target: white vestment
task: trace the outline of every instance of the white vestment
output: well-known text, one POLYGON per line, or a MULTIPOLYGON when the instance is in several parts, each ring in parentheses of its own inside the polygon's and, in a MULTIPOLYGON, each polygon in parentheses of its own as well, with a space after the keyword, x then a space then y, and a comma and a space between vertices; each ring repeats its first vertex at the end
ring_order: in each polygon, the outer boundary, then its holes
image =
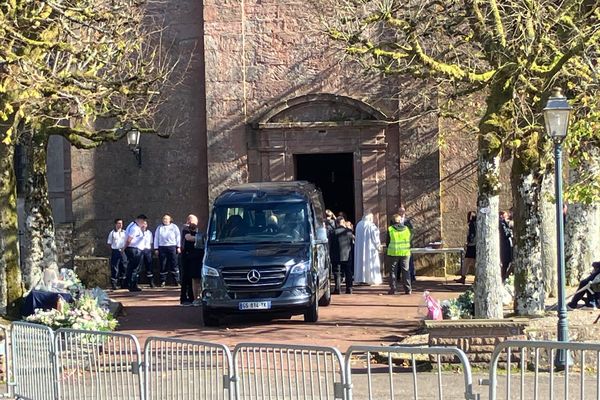
POLYGON ((377 284, 381 284, 382 280, 379 255, 380 237, 379 231, 375 224, 369 221, 362 219, 356 226, 355 248, 354 257, 354 281, 358 283, 377 284))

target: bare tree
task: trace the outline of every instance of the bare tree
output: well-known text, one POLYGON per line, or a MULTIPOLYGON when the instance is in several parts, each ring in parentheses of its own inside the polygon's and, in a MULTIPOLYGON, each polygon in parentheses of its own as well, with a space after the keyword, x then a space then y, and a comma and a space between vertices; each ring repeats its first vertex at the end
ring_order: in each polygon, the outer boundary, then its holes
MULTIPOLYGON (((26 238, 28 242, 23 269, 23 289, 27 290, 39 280, 42 269, 56 266, 56 252, 53 222, 48 198, 46 176, 46 149, 50 135, 60 135, 79 148, 94 148, 107 142, 119 140, 130 130, 168 135, 176 125, 178 121, 156 120, 157 110, 166 100, 183 75, 177 53, 164 38, 165 29, 159 16, 160 4, 151 0, 46 0, 33 2, 16 0, 0 4, 0 56, 2 72, 0 76, 0 117, 7 122, 3 129, 0 156, 8 171, 13 171, 12 156, 15 144, 23 144, 30 159, 26 184, 26 238)), ((0 212, 11 222, 0 230, 3 267, 12 272, 0 286, 11 288, 13 284, 16 247, 16 206, 11 199, 15 192, 13 176, 2 184, 0 212)), ((20 295, 18 290, 7 294, 9 302, 20 295)))
MULTIPOLYGON (((478 143, 478 223, 475 309, 478 317, 501 318, 503 314, 500 293, 498 218, 499 169, 500 157, 508 150, 513 157, 512 184, 515 208, 515 284, 516 288, 515 311, 524 316, 543 312, 545 294, 541 261, 540 210, 540 189, 548 146, 541 123, 541 111, 552 87, 563 74, 568 63, 573 63, 596 48, 600 36, 598 1, 484 0, 447 1, 353 0, 333 0, 338 16, 328 22, 328 35, 341 44, 346 54, 361 61, 366 67, 386 74, 409 75, 419 79, 434 80, 442 99, 477 92, 485 95, 485 111, 479 121, 477 132, 472 132, 478 143)), ((458 118, 465 111, 453 110, 458 118)))

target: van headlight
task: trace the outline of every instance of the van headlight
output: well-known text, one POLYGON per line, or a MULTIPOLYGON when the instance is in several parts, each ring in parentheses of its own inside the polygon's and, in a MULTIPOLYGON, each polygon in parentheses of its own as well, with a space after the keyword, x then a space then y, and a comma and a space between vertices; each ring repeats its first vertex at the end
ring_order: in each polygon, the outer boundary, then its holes
POLYGON ((305 261, 295 265, 290 271, 290 274, 303 274, 307 272, 310 268, 310 263, 309 261, 305 261))
POLYGON ((206 265, 203 265, 202 268, 202 273, 201 273, 203 277, 209 277, 207 276, 214 277, 219 277, 219 273, 217 269, 211 267, 206 265))

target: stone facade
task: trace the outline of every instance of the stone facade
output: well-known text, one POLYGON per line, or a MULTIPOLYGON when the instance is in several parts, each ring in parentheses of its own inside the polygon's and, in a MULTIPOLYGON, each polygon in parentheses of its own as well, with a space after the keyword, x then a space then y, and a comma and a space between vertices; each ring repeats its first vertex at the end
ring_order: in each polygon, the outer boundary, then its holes
POLYGON ((164 213, 170 213, 178 224, 182 224, 189 213, 197 214, 201 222, 206 222, 208 210, 207 194, 206 135, 203 47, 203 12, 202 3, 196 0, 176 0, 165 2, 157 2, 155 7, 164 7, 164 16, 170 27, 166 33, 165 42, 174 41, 174 51, 192 57, 186 80, 180 87, 176 96, 169 101, 164 110, 165 115, 176 115, 182 126, 168 139, 152 135, 142 135, 140 142, 142 149, 142 165, 139 169, 125 141, 106 144, 94 150, 73 150, 71 158, 74 235, 74 253, 81 256, 98 255, 110 255, 110 248, 106 244, 106 239, 115 218, 123 218, 126 224, 139 214, 144 212, 149 218, 150 229, 154 229, 164 213))
POLYGON ((72 211, 75 232, 73 252, 77 255, 109 255, 105 240, 115 217, 129 220, 142 211, 150 217, 150 227, 154 228, 164 213, 171 213, 180 225, 188 213, 193 212, 205 223, 211 202, 224 188, 247 181, 291 180, 296 178, 295 159, 297 154, 346 153, 353 157, 354 214, 358 220, 366 210, 372 210, 383 233, 391 215, 403 204, 415 227, 415 247, 442 239, 450 246, 463 244, 465 233, 464 215, 474 204, 476 189, 474 163, 476 141, 463 135, 449 121, 441 121, 432 113, 420 115, 435 105, 436 94, 428 87, 409 80, 365 74, 359 65, 341 59, 322 32, 321 17, 330 11, 295 0, 206 0, 202 2, 187 0, 173 0, 163 3, 165 18, 172 23, 168 33, 175 39, 177 49, 193 54, 187 80, 165 108, 165 113, 177 114, 184 123, 168 140, 153 136, 142 136, 142 167, 138 168, 125 143, 108 144, 92 151, 71 150, 72 211), (440 146, 442 136, 448 145, 440 146))

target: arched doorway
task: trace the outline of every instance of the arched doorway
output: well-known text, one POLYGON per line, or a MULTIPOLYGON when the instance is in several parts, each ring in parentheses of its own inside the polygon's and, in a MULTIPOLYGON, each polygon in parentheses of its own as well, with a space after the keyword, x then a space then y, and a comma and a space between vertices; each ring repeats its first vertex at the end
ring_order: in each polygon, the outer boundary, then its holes
MULTIPOLYGON (((389 154, 387 139, 396 128, 383 113, 365 103, 348 97, 328 94, 311 94, 288 100, 274 107, 251 124, 248 159, 250 181, 270 181, 304 179, 310 180, 320 186, 325 195, 326 205, 336 211, 343 211, 355 220, 360 218, 366 210, 372 211, 378 220, 387 216, 388 184, 396 185, 389 193, 396 197, 399 181, 387 181, 386 176, 389 154)), ((391 163, 398 159, 396 154, 391 163)), ((393 208, 398 203, 394 200, 393 208)))

